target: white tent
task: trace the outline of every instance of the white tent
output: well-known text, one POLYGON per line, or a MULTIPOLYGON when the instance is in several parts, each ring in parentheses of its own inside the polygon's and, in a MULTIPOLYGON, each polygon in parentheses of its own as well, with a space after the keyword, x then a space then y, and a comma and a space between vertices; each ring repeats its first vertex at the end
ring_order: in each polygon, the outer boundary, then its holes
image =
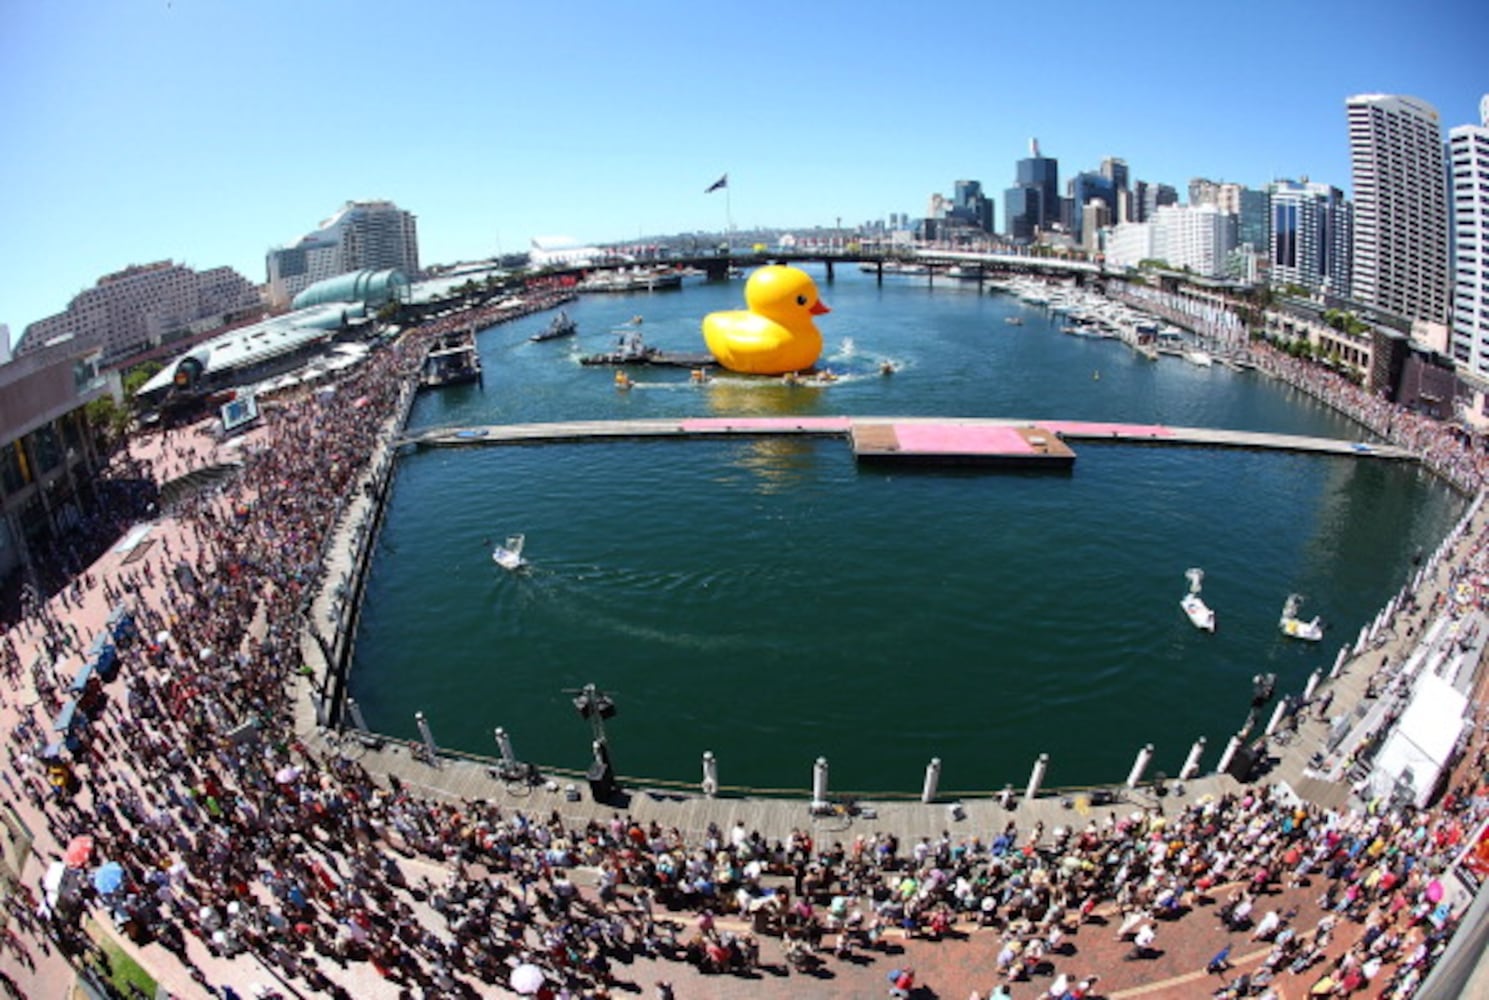
POLYGON ((1447 682, 1431 674, 1425 674, 1416 686, 1411 699, 1392 733, 1386 738, 1370 776, 1372 796, 1389 799, 1396 789, 1409 793, 1417 807, 1424 807, 1464 727, 1468 698, 1447 682))

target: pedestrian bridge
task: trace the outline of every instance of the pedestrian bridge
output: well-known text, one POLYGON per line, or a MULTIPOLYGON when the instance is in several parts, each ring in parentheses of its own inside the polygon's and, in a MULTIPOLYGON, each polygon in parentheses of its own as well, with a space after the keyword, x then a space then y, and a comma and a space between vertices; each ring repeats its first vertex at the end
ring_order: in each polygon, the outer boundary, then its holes
POLYGON ((628 439, 791 436, 842 437, 853 443, 856 455, 864 458, 872 441, 876 458, 892 457, 951 462, 997 462, 1027 457, 1026 447, 1038 450, 1040 434, 1067 443, 1108 443, 1254 449, 1393 460, 1415 460, 1418 455, 1398 446, 1340 439, 1220 429, 1088 421, 981 418, 866 416, 764 418, 742 416, 436 427, 402 435, 396 444, 424 448, 611 441, 628 439))

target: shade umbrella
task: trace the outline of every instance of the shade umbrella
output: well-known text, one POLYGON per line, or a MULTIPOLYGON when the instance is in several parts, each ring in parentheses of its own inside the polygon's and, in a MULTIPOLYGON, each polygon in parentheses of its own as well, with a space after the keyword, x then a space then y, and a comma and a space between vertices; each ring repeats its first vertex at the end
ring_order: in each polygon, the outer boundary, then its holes
POLYGON ((543 970, 534 964, 524 963, 514 968, 510 978, 510 987, 520 995, 531 995, 536 993, 543 987, 545 979, 543 970))
POLYGON ((95 888, 102 894, 107 895, 117 891, 123 884, 125 873, 121 865, 117 862, 108 862, 97 869, 94 874, 93 881, 95 888))
POLYGON ((79 835, 70 841, 63 855, 63 859, 67 867, 76 868, 85 868, 90 859, 94 846, 93 837, 86 835, 79 835))
POLYGON ((290 784, 297 780, 301 774, 301 770, 298 766, 288 765, 276 772, 275 778, 278 783, 283 784, 290 784))

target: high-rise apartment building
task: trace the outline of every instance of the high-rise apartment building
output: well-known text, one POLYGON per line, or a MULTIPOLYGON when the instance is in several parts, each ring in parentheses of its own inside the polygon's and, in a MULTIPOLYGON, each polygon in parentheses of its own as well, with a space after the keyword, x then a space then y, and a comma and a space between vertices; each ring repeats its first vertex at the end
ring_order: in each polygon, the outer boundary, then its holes
POLYGON ((1271 284, 1275 287, 1295 285, 1314 291, 1346 298, 1350 296, 1353 235, 1351 207, 1338 188, 1322 184, 1281 180, 1270 185, 1271 229, 1268 251, 1271 284))
POLYGON ((259 290, 231 268, 224 267, 198 272, 169 260, 134 266, 100 278, 94 287, 77 294, 64 312, 29 324, 15 350, 18 357, 69 336, 102 349, 102 365, 110 366, 154 347, 208 331, 227 322, 249 317, 263 309, 259 290))
POLYGON ((1443 145, 1438 113, 1431 105, 1412 97, 1367 93, 1346 99, 1354 197, 1354 239, 1352 289, 1354 298, 1407 318, 1444 323, 1449 315, 1448 218, 1443 145))
POLYGON ((266 256, 269 301, 277 307, 288 304, 298 292, 322 279, 357 270, 398 270, 411 280, 419 274, 419 262, 416 217, 388 200, 347 203, 313 232, 293 242, 272 250, 266 256))
POLYGON ((1485 95, 1480 102, 1481 125, 1459 125, 1449 132, 1449 154, 1454 246, 1451 333, 1451 351, 1455 361, 1480 377, 1489 377, 1489 95, 1485 95))

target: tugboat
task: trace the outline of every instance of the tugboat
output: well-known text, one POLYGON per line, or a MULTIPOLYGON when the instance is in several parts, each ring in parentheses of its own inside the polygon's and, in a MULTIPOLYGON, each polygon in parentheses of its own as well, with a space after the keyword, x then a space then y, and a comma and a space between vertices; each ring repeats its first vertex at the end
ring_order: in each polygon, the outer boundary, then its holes
POLYGON ((573 319, 569 317, 565 310, 561 310, 552 320, 547 328, 530 336, 529 340, 533 342, 539 342, 571 336, 577 333, 577 325, 573 319))
POLYGON ((1215 614, 1199 596, 1204 574, 1200 568, 1190 568, 1185 574, 1189 581, 1190 591, 1180 600, 1181 607, 1195 628, 1214 633, 1216 625, 1215 614))
POLYGON ((580 363, 587 366, 620 365, 641 365, 682 367, 692 369, 714 367, 717 362, 711 353, 694 353, 665 351, 645 343, 641 331, 633 326, 627 325, 612 331, 617 337, 616 346, 612 351, 579 357, 580 363))

